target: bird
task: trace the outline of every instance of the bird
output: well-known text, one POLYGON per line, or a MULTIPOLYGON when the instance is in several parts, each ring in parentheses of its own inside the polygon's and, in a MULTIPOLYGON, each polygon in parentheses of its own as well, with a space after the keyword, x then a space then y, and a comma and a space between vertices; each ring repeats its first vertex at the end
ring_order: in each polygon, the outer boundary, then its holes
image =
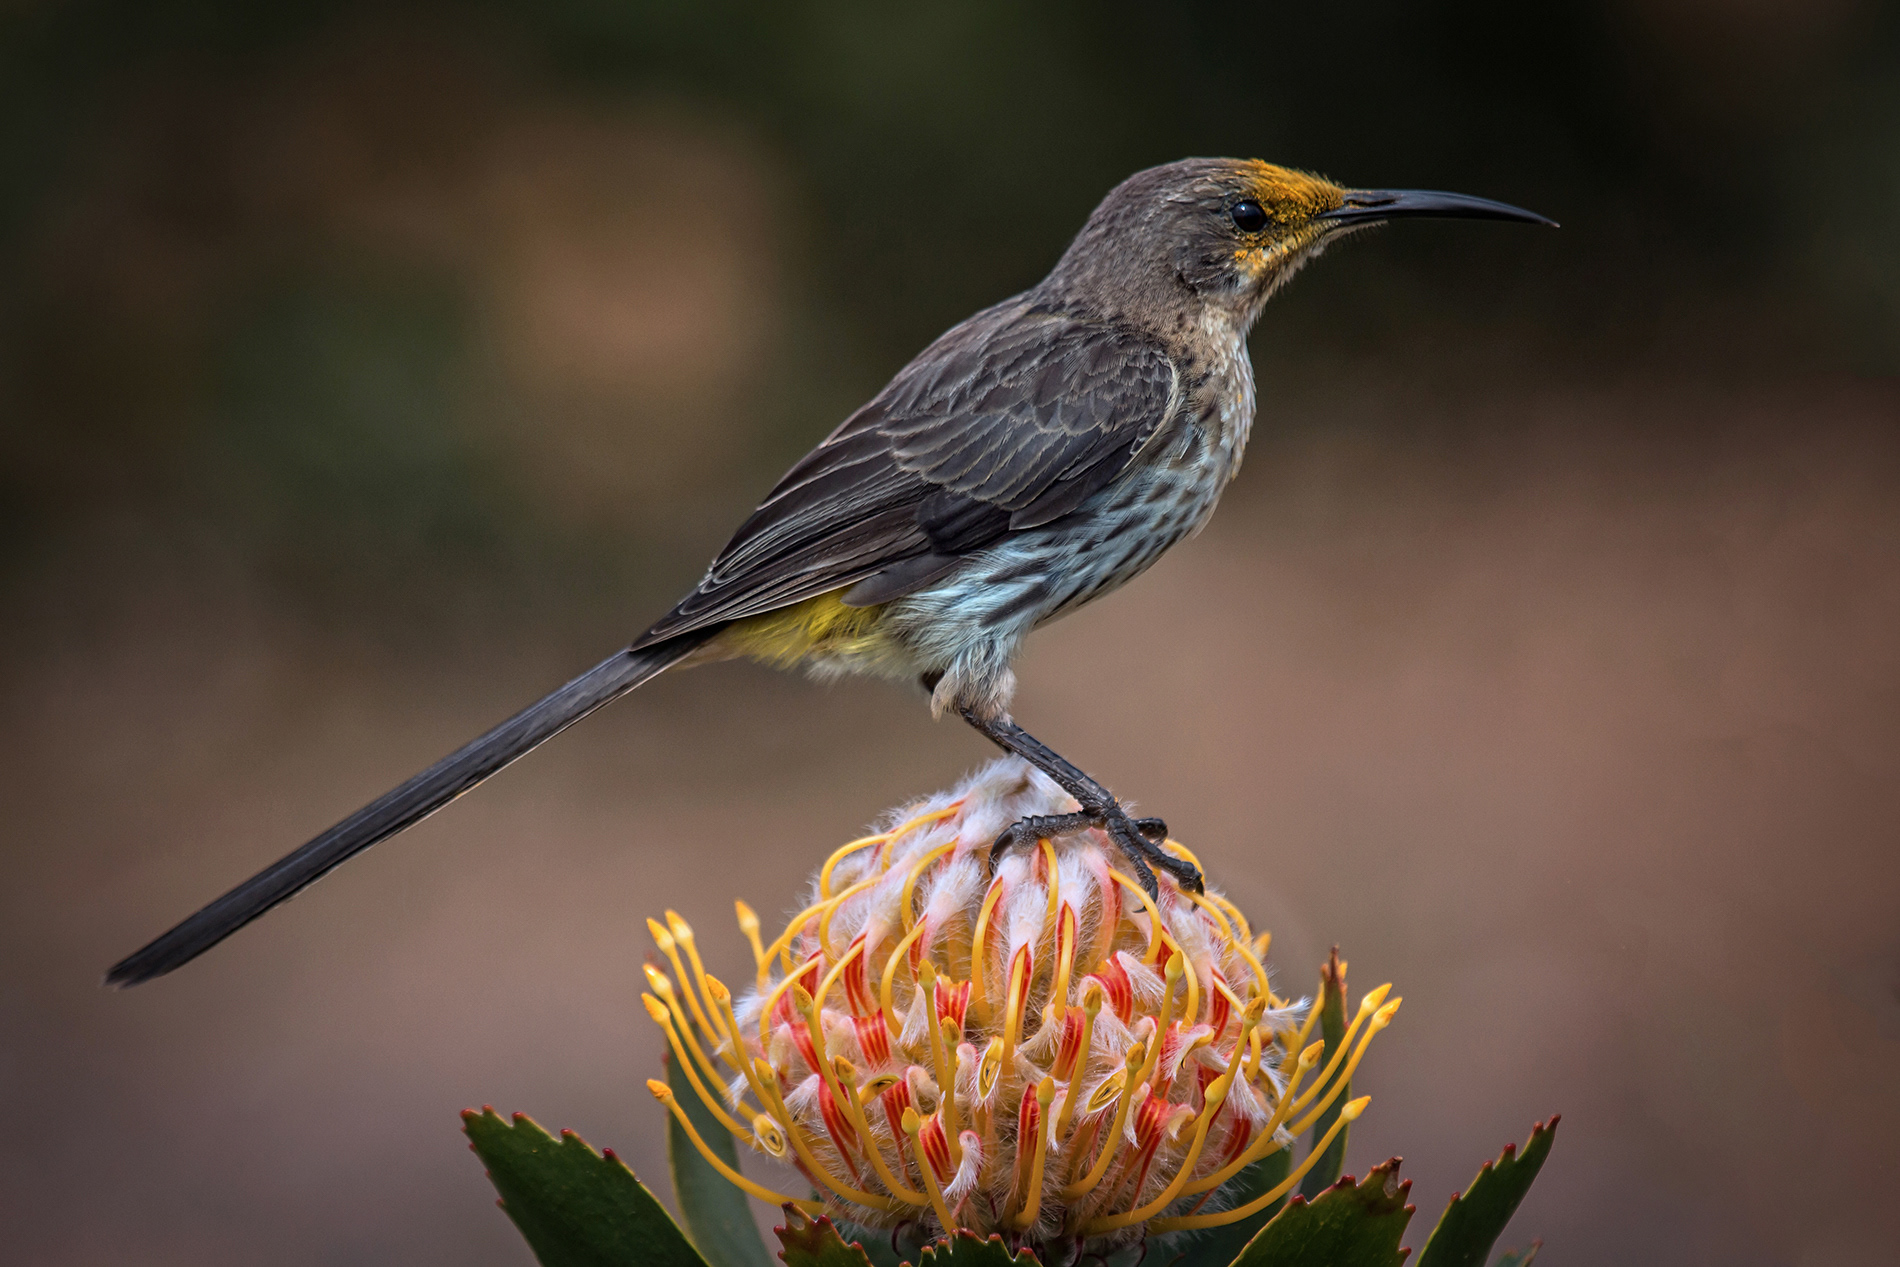
POLYGON ((1124 585, 1205 524, 1241 463, 1256 407, 1247 337, 1267 301, 1304 266, 1340 239, 1392 219, 1432 217, 1556 223, 1507 203, 1439 191, 1348 188, 1316 174, 1257 160, 1194 157, 1139 171, 1108 192, 1042 282, 951 327, 795 464, 742 524, 695 587, 629 645, 246 880, 107 970, 108 985, 131 986, 176 970, 367 848, 419 822, 582 718, 667 670, 741 657, 826 675, 865 674, 921 684, 935 717, 953 713, 997 746, 1041 770, 1077 802, 1075 813, 1026 819, 1005 829, 989 855, 1087 825, 1104 830, 1152 896, 1159 867, 1185 888, 1200 889, 1196 867, 1163 848, 1165 822, 1131 816, 1107 788, 1018 725, 1009 710, 1017 681, 1011 666, 1028 633, 1124 585))

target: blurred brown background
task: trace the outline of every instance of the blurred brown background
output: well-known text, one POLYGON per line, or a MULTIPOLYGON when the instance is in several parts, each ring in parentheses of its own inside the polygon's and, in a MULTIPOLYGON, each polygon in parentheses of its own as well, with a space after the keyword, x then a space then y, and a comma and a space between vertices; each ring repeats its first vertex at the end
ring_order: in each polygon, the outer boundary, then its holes
POLYGON ((901 12, 855 3, 21 3, 0 12, 0 513, 6 882, 0 889, 1 1256, 21 1264, 528 1263, 458 1135, 457 1109, 487 1102, 577 1130, 658 1177, 662 1119, 642 1089, 660 1048, 636 1001, 646 915, 677 906, 727 974, 742 963, 730 900, 780 911, 814 863, 887 805, 946 784, 988 754, 905 692, 723 667, 660 681, 173 977, 124 995, 98 988, 102 968, 217 892, 626 640, 685 588, 775 474, 948 323, 1037 279, 1106 188, 1137 167, 1191 153, 1257 154, 1363 184, 1450 188, 1519 202, 1563 220, 1561 234, 1482 225, 1400 225, 1335 252, 1276 301, 1253 342, 1263 405, 1247 467, 1210 530, 1124 593, 1041 635, 1023 667, 1023 719, 1170 823, 1275 939, 1283 983, 1302 983, 1338 940, 1360 988, 1394 979, 1408 1004, 1357 1084, 1375 1096, 1347 1168, 1403 1153, 1422 1232, 1483 1158, 1561 1110, 1559 1146, 1506 1241, 1546 1240, 1545 1263, 1877 1264, 1895 1259, 1900 1035, 1900 17, 1872 0, 1639 0, 1533 5, 1444 0, 1328 6, 981 5, 901 12))

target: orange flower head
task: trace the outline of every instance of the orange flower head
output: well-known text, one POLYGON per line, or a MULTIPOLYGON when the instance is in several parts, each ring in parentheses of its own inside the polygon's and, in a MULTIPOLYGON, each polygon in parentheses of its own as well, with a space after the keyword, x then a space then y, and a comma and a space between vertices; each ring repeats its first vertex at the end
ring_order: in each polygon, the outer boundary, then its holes
MULTIPOLYGON (((738 903, 740 926, 752 946, 757 978, 740 997, 704 971, 691 929, 674 913, 648 925, 672 974, 650 965, 647 1008, 718 1123, 755 1150, 799 1168, 832 1214, 871 1228, 911 1222, 922 1237, 959 1227, 1032 1245, 1082 1241, 1104 1248, 1154 1232, 1218 1225, 1251 1212, 1226 1201, 1221 1188, 1247 1165, 1287 1145, 1332 1107, 1370 1041, 1399 1006, 1384 986, 1367 995, 1337 1051, 1323 1052, 1309 1004, 1276 996, 1263 957, 1270 939, 1214 888, 1189 894, 1161 875, 1159 900, 1151 900, 1103 833, 1087 829, 990 861, 990 845, 1015 820, 1073 809, 1064 793, 1017 758, 1001 758, 955 789, 892 813, 884 830, 839 848, 818 871, 807 905, 766 945, 751 907, 738 903)), ((764 1200, 788 1199, 734 1173, 727 1176, 764 1200)), ((1335 1132, 1364 1108, 1363 1098, 1342 1106, 1335 1132)), ((685 1120, 663 1083, 654 1092, 685 1120)))

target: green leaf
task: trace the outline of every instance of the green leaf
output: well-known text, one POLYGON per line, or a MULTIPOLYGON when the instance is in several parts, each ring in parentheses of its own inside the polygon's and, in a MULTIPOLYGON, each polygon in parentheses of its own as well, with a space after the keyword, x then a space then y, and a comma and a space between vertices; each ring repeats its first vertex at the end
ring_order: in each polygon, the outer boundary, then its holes
MULTIPOLYGON (((673 1114, 667 1113, 667 1151, 676 1197, 688 1237, 713 1267, 774 1267, 773 1260, 753 1219, 746 1194, 721 1175, 696 1148, 673 1114)), ((738 1156, 731 1133, 718 1121, 693 1088, 687 1076, 669 1052, 666 1062, 669 1086, 699 1134, 725 1163, 738 1170, 738 1156)))
MULTIPOLYGON (((1247 1244, 1286 1204, 1283 1198, 1259 1212, 1235 1223, 1182 1237, 1185 1267, 1227 1267, 1247 1244)), ((1276 1186, 1285 1179, 1290 1167, 1289 1149, 1283 1148, 1249 1165, 1221 1188, 1222 1200, 1219 1208, 1231 1208, 1245 1204, 1276 1186)))
POLYGON ((1465 1195, 1454 1195, 1420 1255, 1417 1267, 1483 1267, 1490 1250, 1527 1192, 1550 1151, 1559 1117, 1554 1114, 1548 1124, 1538 1123, 1520 1154, 1514 1144, 1507 1144, 1496 1162, 1485 1162, 1465 1195))
POLYGON ((542 1267, 709 1267, 655 1198, 611 1151, 599 1155, 573 1132, 563 1131, 558 1141, 525 1115, 515 1114, 510 1124, 486 1106, 482 1112, 464 1111, 463 1128, 500 1196, 499 1204, 520 1230, 542 1267))
POLYGON ((1404 1201, 1411 1184, 1397 1182, 1398 1158, 1375 1167, 1357 1185, 1348 1176, 1310 1202, 1297 1196, 1258 1234, 1235 1261, 1232 1267, 1400 1267, 1405 1255, 1398 1246, 1413 1211, 1404 1201))
POLYGON ((915 1261, 922 1246, 913 1237, 903 1234, 917 1227, 915 1223, 905 1223, 893 1244, 893 1232, 889 1229, 870 1229, 840 1218, 834 1222, 841 1239, 857 1245, 875 1267, 902 1267, 915 1261))
MULTIPOLYGON (((1347 1024, 1345 1008, 1346 969, 1339 959, 1336 945, 1322 971, 1321 1026, 1325 1061, 1330 1062, 1345 1043, 1347 1024)), ((1351 1127, 1344 1127, 1301 1183, 1300 1193, 1310 1201, 1329 1188, 1341 1175, 1351 1127)), ((1350 1081, 1346 1080, 1340 1087, 1329 1108, 1314 1122, 1308 1148, 1316 1147, 1351 1097, 1350 1081)))
POLYGON ((966 1230, 958 1229, 949 1236, 923 1248, 917 1267, 1039 1267, 1039 1259, 1026 1248, 1012 1255, 1000 1236, 993 1233, 986 1239, 966 1230))
POLYGON ((829 1218, 821 1215, 815 1221, 792 1204, 783 1205, 787 1223, 775 1229, 783 1247, 780 1255, 787 1267, 870 1267, 870 1260, 858 1245, 845 1243, 829 1218))
POLYGON ((1533 1240, 1528 1247, 1522 1250, 1507 1251, 1499 1257, 1496 1267, 1530 1267, 1537 1253, 1541 1248, 1542 1241, 1533 1240))

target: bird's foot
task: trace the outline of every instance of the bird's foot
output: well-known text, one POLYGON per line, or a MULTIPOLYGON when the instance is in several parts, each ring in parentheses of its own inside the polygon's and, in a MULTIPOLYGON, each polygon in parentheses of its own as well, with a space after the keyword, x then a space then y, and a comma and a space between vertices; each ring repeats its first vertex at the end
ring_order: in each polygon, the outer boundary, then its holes
POLYGON ((1087 826, 1102 828, 1123 852, 1148 896, 1158 902, 1159 890, 1152 868, 1166 870, 1185 891, 1202 892, 1202 877, 1195 866, 1161 848, 1167 837, 1166 823, 1156 818, 1133 819, 1103 786, 1004 715, 989 715, 965 707, 958 709, 965 721, 1000 747, 1036 767, 1077 801, 1080 810, 1064 815, 1031 816, 1013 824, 1000 835, 990 852, 991 865, 1007 849, 1087 826))
POLYGON ((1037 841, 1092 827, 1105 830, 1133 867, 1137 879, 1151 899, 1159 900, 1158 883, 1152 870, 1157 867, 1169 873, 1181 888, 1198 893, 1204 888, 1201 874, 1193 864, 1166 851, 1162 846, 1168 835, 1166 822, 1158 818, 1131 818, 1116 800, 1105 796, 1097 803, 1085 803, 1079 811, 1057 815, 1028 816, 1012 824, 1001 833, 988 854, 991 871, 1000 857, 1017 846, 1033 846, 1037 841))

